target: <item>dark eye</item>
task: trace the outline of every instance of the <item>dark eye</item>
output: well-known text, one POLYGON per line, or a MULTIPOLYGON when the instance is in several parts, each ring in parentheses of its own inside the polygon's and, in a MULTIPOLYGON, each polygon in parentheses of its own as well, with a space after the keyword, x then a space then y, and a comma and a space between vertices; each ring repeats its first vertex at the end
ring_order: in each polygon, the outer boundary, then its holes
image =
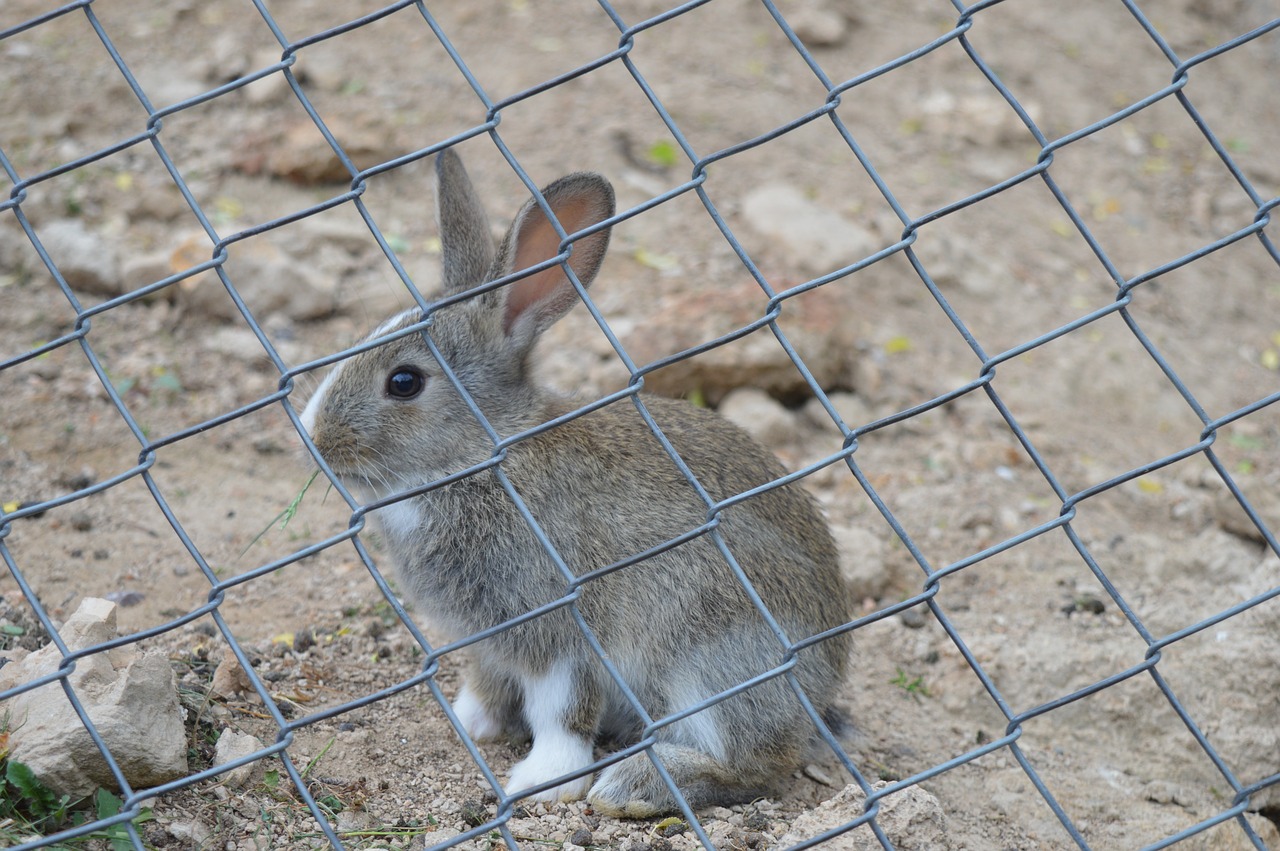
POLYGON ((386 384, 386 391, 389 396, 398 399, 412 399, 421 393, 425 386, 426 381, 422 372, 414 367, 403 366, 395 368, 389 375, 386 384))

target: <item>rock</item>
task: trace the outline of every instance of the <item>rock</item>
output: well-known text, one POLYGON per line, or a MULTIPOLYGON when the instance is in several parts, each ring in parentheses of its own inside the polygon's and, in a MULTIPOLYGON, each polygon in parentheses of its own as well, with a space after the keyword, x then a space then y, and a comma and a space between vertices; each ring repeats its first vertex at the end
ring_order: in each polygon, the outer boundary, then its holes
MULTIPOLYGON (((251 734, 243 734, 229 728, 223 728, 216 744, 213 766, 221 766, 250 755, 264 747, 261 741, 251 734)), ((259 762, 250 762, 230 770, 221 775, 225 785, 234 789, 244 787, 250 780, 259 762)))
MULTIPOLYGON (((848 428, 854 429, 872 422, 875 418, 868 405, 861 396, 848 392, 835 392, 827 395, 829 400, 848 428)), ((835 429, 835 424, 827 410, 815 396, 805 403, 802 412, 812 425, 822 429, 835 429)))
MULTIPOLYGON (((286 253, 268 240, 250 239, 231 245, 224 267, 233 284, 257 319, 262 322, 271 313, 279 312, 296 321, 309 321, 328 317, 335 311, 337 303, 337 282, 312 269, 309 264, 286 253)), ((202 316, 210 316, 225 320, 238 320, 240 314, 215 271, 211 270, 180 281, 178 285, 178 303, 202 316)), ((171 266, 177 269, 189 268, 197 261, 206 239, 201 235, 185 240, 171 256, 171 266)))
MULTIPOLYGON (((163 652, 141 651, 134 645, 126 645, 78 659, 68 681, 132 788, 138 789, 158 785, 183 776, 187 770, 185 734, 174 674, 163 652)), ((59 683, 51 683, 9 699, 11 758, 28 766, 43 783, 57 794, 78 798, 90 795, 99 787, 116 788, 115 779, 59 683)), ((114 603, 87 597, 59 632, 70 651, 81 650, 117 637, 114 603)), ((54 672, 59 668, 62 657, 56 645, 51 644, 0 670, 0 691, 54 672)))
POLYGON ((1011 273, 986 250, 967 239, 960 237, 945 229, 938 231, 925 229, 917 243, 916 249, 927 272, 943 290, 959 288, 968 294, 983 299, 989 299, 1003 292, 1014 291, 1015 287, 1008 286, 1011 273))
POLYGON ((257 337, 249 328, 241 326, 212 327, 207 333, 201 335, 200 345, 205 350, 249 364, 257 364, 267 360, 267 355, 257 337))
MULTIPOLYGON (((934 796, 917 785, 880 800, 880 808, 875 820, 895 848, 907 851, 945 851, 953 848, 942 806, 934 796)), ((854 820, 863 814, 866 795, 858 785, 850 784, 833 798, 796 818, 790 831, 781 838, 776 847, 788 847, 854 820)), ((872 851, 882 847, 870 829, 863 826, 829 839, 819 846, 825 851, 872 851)), ((890 784, 882 782, 874 785, 876 791, 890 784)))
MULTIPOLYGON (((748 386, 763 390, 773 397, 788 402, 812 395, 808 385, 771 331, 765 327, 741 339, 645 375, 646 390, 677 397, 699 390, 711 405, 717 404, 734 388, 748 386)), ((640 330, 624 335, 623 342, 637 363, 643 364, 692 347, 750 322, 763 311, 764 297, 753 281, 741 281, 725 286, 694 289, 662 296, 656 311, 640 330)), ((848 389, 856 350, 849 292, 822 287, 787 301, 778 323, 823 390, 848 389)))
MULTIPOLYGON (((123 290, 132 291, 157 282, 171 275, 169 256, 162 252, 146 254, 133 254, 124 260, 122 267, 123 290)), ((174 287, 171 285, 151 295, 151 298, 167 298, 174 292, 174 287)))
POLYGON ((812 48, 817 47, 833 47, 844 43, 848 37, 849 24, 845 17, 833 9, 827 8, 822 4, 807 0, 806 4, 785 11, 787 21, 805 46, 812 48))
MULTIPOLYGON (((259 140, 259 144, 248 146, 255 149, 245 151, 244 165, 256 165, 257 153, 266 152, 262 163, 269 174, 302 185, 350 182, 352 176, 311 121, 307 118, 291 125, 275 138, 259 140)), ((326 116, 326 125, 358 169, 367 168, 406 152, 410 148, 401 142, 399 133, 389 125, 389 118, 382 113, 372 112, 365 115, 352 117, 326 116)))
POLYGON ((748 225, 759 234, 775 242, 786 254, 787 262, 814 277, 826 274, 859 261, 872 254, 881 247, 870 232, 836 212, 825 208, 806 197, 799 189, 788 183, 765 184, 743 198, 742 214, 748 225))
MULTIPOLYGON (((842 575, 856 599, 880 599, 891 591, 901 591, 912 586, 913 575, 905 562, 894 563, 886 559, 886 545, 881 534, 882 528, 833 525, 831 530, 837 546, 842 575)), ((915 574, 917 586, 923 579, 923 574, 915 574)))
POLYGON ((742 428, 763 445, 771 447, 797 442, 802 430, 798 418, 786 409, 765 391, 752 387, 739 387, 728 393, 721 402, 718 411, 725 418, 742 428))
POLYGON ((208 843, 212 836, 212 832, 209 827, 193 818, 170 821, 163 825, 168 834, 179 841, 183 847, 198 848, 210 847, 208 843))
MULTIPOLYGON (((291 89, 282 70, 260 79, 244 88, 245 97, 252 106, 260 107, 280 99, 291 89)), ((251 59, 251 67, 255 69, 263 69, 280 62, 282 52, 278 46, 271 46, 256 50, 251 59)))
POLYGON ((353 255, 371 252, 377 248, 377 244, 364 220, 353 216, 341 216, 328 213, 308 217, 289 230, 294 241, 285 247, 290 253, 300 256, 308 256, 327 248, 336 248, 353 255))
MULTIPOLYGON (((1256 543, 1264 543, 1265 539, 1258 527, 1254 524, 1237 499, 1223 486, 1219 485, 1220 491, 1214 498, 1212 505, 1212 515, 1215 522, 1226 531, 1256 543)), ((1269 483, 1264 487, 1250 487, 1245 489, 1245 495, 1253 508, 1273 533, 1280 534, 1280 493, 1269 483)))
MULTIPOLYGON (((1032 143, 1034 138, 1010 105, 996 92, 971 93, 959 97, 944 89, 935 89, 918 100, 928 134, 962 139, 980 149, 1032 143)), ((1034 120, 1038 120, 1042 110, 1033 102, 1023 101, 1022 105, 1034 120)))
POLYGON ((239 694, 253 691, 252 683, 239 661, 231 649, 227 648, 222 659, 216 668, 211 682, 210 689, 213 694, 224 699, 232 698, 239 694))
POLYGON ((20 231, 7 228, 0 228, 0 271, 0 281, 6 280, 9 275, 29 272, 32 267, 33 257, 35 263, 39 265, 39 260, 25 234, 20 231))
POLYGON ((116 250, 112 243, 77 219, 66 219, 51 222, 36 229, 41 241, 61 274, 72 288, 90 294, 112 297, 124 293, 116 250))

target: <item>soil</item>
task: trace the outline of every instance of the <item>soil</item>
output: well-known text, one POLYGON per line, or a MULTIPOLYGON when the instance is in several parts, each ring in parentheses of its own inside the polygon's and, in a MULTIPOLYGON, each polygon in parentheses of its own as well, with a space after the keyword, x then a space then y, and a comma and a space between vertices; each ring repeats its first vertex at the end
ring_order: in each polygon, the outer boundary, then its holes
MULTIPOLYGON (((804 480, 826 510, 864 617, 843 702, 853 723, 844 750, 866 782, 919 780, 955 849, 1138 848, 1227 815, 1247 787, 1245 812, 1180 840, 1178 848, 1278 847, 1280 664, 1271 650, 1279 627, 1280 410, 1280 262, 1254 229, 1260 204, 1280 193, 1280 29, 1191 66, 1182 93, 1233 160, 1233 175, 1174 95, 1079 139, 1071 134, 1170 86, 1175 66, 1122 3, 1017 0, 977 11, 966 37, 840 93, 839 116, 908 218, 920 222, 911 251, 938 287, 927 288, 902 250, 794 299, 832 298, 849 343, 828 387, 858 439, 851 465, 828 464, 804 480), (965 51, 980 55, 1054 145, 1049 170, 965 207, 950 207, 1037 165, 1043 149, 965 51), (1117 312, 1117 280, 1140 282, 1117 312), (1252 520, 1226 486, 1227 476, 1257 512, 1252 520)), ((21 187, 19 207, 35 234, 79 221, 95 258, 70 282, 87 321, 44 267, 14 212, 0 213, 0 364, 79 329, 85 336, 0 370, 0 498, 6 509, 77 494, 77 498, 0 526, 0 545, 56 624, 88 596, 117 599, 122 633, 149 631, 204 605, 218 582, 220 615, 287 717, 300 721, 285 751, 349 847, 430 848, 495 817, 492 787, 522 755, 521 744, 481 744, 479 768, 439 708, 458 689, 458 661, 446 656, 432 685, 395 689, 423 671, 422 653, 349 541, 259 572, 347 529, 350 510, 318 480, 284 524, 310 472, 284 404, 299 408, 321 372, 303 372, 285 403, 274 399, 282 374, 211 272, 94 313, 95 306, 208 260, 213 244, 147 139, 21 187), (385 689, 382 699, 329 715, 385 689)), ((250 229, 343 196, 351 182, 279 73, 162 117, 157 137, 217 235, 250 234, 228 246, 232 279, 288 371, 338 351, 411 297, 351 201, 259 233, 250 229)), ((627 211, 592 297, 623 346, 653 360, 692 345, 674 325, 683 319, 710 340, 766 304, 715 308, 717 294, 755 292, 753 279, 693 192, 641 211, 642 205, 687 181, 693 167, 618 59, 503 107, 498 135, 539 186, 573 169, 609 175, 627 211)), ((700 158, 742 144, 824 105, 828 93, 761 4, 716 0, 637 33, 628 57, 700 158)), ((391 161, 480 126, 488 111, 413 6, 299 50, 292 73, 360 170, 391 161)), ((9 167, 25 181, 147 130, 147 113, 80 10, 0 40, 0 145, 9 167)), ((866 257, 818 260, 747 211, 751 191, 780 183, 864 232, 874 251, 898 244, 905 224, 825 117, 708 165, 705 192, 775 293, 866 257)), ((92 13, 157 110, 279 62, 281 48, 253 5, 211 0, 162 4, 94 3, 92 13)), ((431 9, 491 103, 499 103, 617 49, 619 28, 596 4, 517 0, 431 9)), ((142 836, 153 848, 313 848, 326 842, 276 759, 236 784, 208 779, 157 798, 142 836)), ((780 2, 830 80, 850 80, 952 31, 958 14, 948 2, 780 2)), ((206 768, 223 728, 273 744, 281 734, 256 694, 210 692, 228 640, 208 615, 142 641, 171 655, 189 713, 192 772, 206 768)), ((408 278, 429 294, 439 279, 429 157, 370 175, 360 198, 408 278)), ((523 807, 506 826, 518 847, 692 848, 699 840, 682 822, 606 820, 580 803, 523 807)), ((852 778, 828 755, 788 781, 784 795, 698 817, 717 848, 767 848, 852 778)), ((1170 0, 1147 13, 1180 62, 1280 17, 1272 0, 1170 0)), ((580 307, 548 336, 538 355, 545 380, 563 389, 603 396, 630 376, 597 324, 580 307)), ((816 402, 775 390, 772 449, 794 470, 839 453, 845 436, 816 402)), ((499 228, 528 192, 483 133, 459 146, 499 228)), ((284 37, 295 42, 376 8, 304 0, 266 4, 284 37)), ((0 577, 9 656, 41 641, 31 606, 8 571, 0 577)), ((732 389, 688 369, 669 390, 715 404, 732 389)), ((0 28, 14 27, 53 5, 13 0, 0 8, 0 28)), ((628 25, 665 11, 666 2, 613 2, 628 25)), ((375 531, 360 539, 393 579, 375 531)), ((765 328, 724 351, 772 341, 765 328)), ((487 829, 463 848, 503 842, 487 829)))

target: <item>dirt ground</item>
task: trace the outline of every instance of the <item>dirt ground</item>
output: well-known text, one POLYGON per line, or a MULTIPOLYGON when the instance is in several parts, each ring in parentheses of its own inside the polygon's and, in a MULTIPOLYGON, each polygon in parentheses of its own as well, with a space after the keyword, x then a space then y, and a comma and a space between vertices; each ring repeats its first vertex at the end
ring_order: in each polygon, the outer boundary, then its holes
MULTIPOLYGON (((1140 848, 1229 811, 1238 791, 1280 773, 1280 606, 1272 599, 1217 619, 1280 588, 1280 558, 1232 496, 1205 452, 1146 469, 1213 436, 1211 451, 1272 532, 1280 528, 1280 418, 1275 404, 1233 417, 1280 390, 1280 263, 1251 235, 1182 266, 1180 257, 1253 226, 1258 204, 1280 193, 1280 29, 1191 67, 1183 92, 1238 166, 1233 176, 1174 96, 1054 151, 1048 175, 1081 219, 1075 223, 1039 176, 920 226, 913 249, 963 333, 901 252, 788 301, 781 324, 855 429, 974 383, 986 357, 1004 354, 989 385, 860 436, 852 460, 885 511, 844 464, 827 465, 804 481, 825 508, 864 616, 924 592, 926 570, 949 569, 928 604, 862 626, 843 703, 853 722, 846 753, 869 782, 914 778, 939 804, 928 816, 955 849, 1057 849, 1077 846, 1019 760, 1025 761, 1089 848, 1140 848), (1021 722, 1018 742, 931 773, 1005 735, 1011 719, 1142 664, 1153 641, 1161 644, 1157 667, 1021 722), (1023 352, 1024 344, 1115 303, 1117 282, 1174 265, 1131 290, 1131 304, 1023 352), (1072 522, 961 567, 964 560, 1055 520, 1070 497, 1072 522), (1141 344, 1160 352, 1185 395, 1141 344)), ((149 475, 211 571, 224 583, 345 530, 350 512, 317 482, 286 527, 275 524, 310 473, 280 402, 188 434, 194 427, 275 393, 281 374, 211 272, 92 315, 86 340, 147 441, 184 433, 159 449, 149 475)), ((419 686, 299 729, 287 751, 350 848, 429 848, 492 818, 495 798, 428 689, 419 686)), ((416 676, 423 658, 348 542, 228 588, 219 611, 290 718, 324 712, 416 676)), ((1035 166, 1042 148, 955 39, 921 58, 843 92, 837 113, 906 216, 918 220, 1035 166)), ((779 292, 898 243, 905 226, 827 118, 710 164, 705 191, 765 279, 779 292), (778 186, 791 189, 807 221, 803 234, 751 202, 778 186)), ((700 158, 743 143, 824 105, 827 91, 760 3, 716 0, 636 34, 629 58, 700 158)), ((117 599, 122 633, 159 626, 205 603, 211 583, 136 475, 102 492, 0 527, 0 542, 56 622, 87 596, 117 599)), ((210 259, 213 243, 145 140, 24 187, 20 207, 87 309, 210 259)), ((157 136, 216 233, 226 237, 341 196, 351 181, 279 73, 163 117, 157 136)), ((1121 2, 1011 0, 976 13, 967 41, 1054 141, 1168 87, 1175 67, 1121 2)), ((487 110, 414 7, 301 49, 292 73, 359 169, 390 161, 479 126, 487 110)), ((592 297, 623 346, 642 365, 738 327, 763 313, 766 300, 697 197, 690 192, 621 223, 592 297)), ((410 298, 351 201, 231 244, 227 269, 288 370, 339 350, 410 298)), ((146 131, 147 114, 81 11, 0 40, 0 150, 22 181, 146 131)), ((693 168, 621 60, 502 108, 499 136, 538 185, 575 169, 608 175, 626 211, 686 182, 693 168)), ((74 342, 0 370, 0 502, 28 504, 75 492, 134 469, 142 444, 117 412, 80 345, 74 342)), ((279 61, 281 49, 255 7, 235 0, 154 4, 101 0, 91 10, 158 111, 279 61)), ((616 50, 619 26, 593 2, 510 1, 427 5, 493 104, 616 50)), ((313 848, 325 840, 274 760, 237 785, 204 781, 157 799, 142 835, 154 848, 313 848)), ((843 436, 787 366, 776 383, 753 365, 779 348, 768 328, 651 377, 662 390, 728 406, 734 389, 761 383, 772 397, 742 417, 793 470, 838 453, 843 436)), ((958 12, 943 0, 780 2, 830 81, 852 79, 952 31, 958 12)), ((213 739, 226 727, 273 743, 278 732, 254 695, 209 696, 210 679, 227 646, 208 616, 146 641, 171 655, 189 710, 192 771, 208 767, 213 739)), ((77 315, 10 212, 0 212, 0 364, 76 329, 77 315)), ((428 294, 440 279, 428 158, 370 176, 361 198, 409 278, 428 294)), ((692 848, 698 840, 682 823, 605 820, 580 803, 525 808, 508 826, 521 847, 692 848)), ((782 842, 797 818, 851 782, 834 757, 798 772, 784 796, 699 816, 718 848, 764 848, 782 842)), ((1168 0, 1145 11, 1181 62, 1280 16, 1275 0, 1168 0)), ((538 354, 543 378, 563 390, 598 396, 626 385, 627 369, 581 307, 552 332, 538 354)), ((527 194, 486 134, 459 146, 499 228, 527 194)), ((300 0, 265 4, 290 42, 341 24, 376 6, 300 0)), ((1250 795, 1246 820, 1264 847, 1280 848, 1280 792, 1267 785, 1250 795)), ((0 575, 6 643, 37 628, 12 576, 0 575)), ((1254 848, 1235 818, 1180 841, 1179 849, 1254 848)), ((481 755, 499 779, 523 753, 519 745, 481 745, 481 755)), ((627 26, 665 11, 665 1, 613 2, 627 26)), ((16 0, 0 5, 1 30, 53 5, 16 0)), ((445 657, 437 682, 447 697, 458 688, 457 660, 445 657)), ((299 409, 320 374, 306 373, 289 399, 299 409)), ((906 828, 890 837, 898 848, 926 847, 906 828)), ((382 558, 374 531, 361 537, 382 558)))

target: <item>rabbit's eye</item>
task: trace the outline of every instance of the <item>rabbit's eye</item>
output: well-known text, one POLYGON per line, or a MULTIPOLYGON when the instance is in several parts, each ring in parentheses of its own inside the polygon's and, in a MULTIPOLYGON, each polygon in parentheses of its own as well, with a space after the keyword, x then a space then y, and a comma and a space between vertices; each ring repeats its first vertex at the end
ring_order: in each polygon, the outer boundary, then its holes
POLYGON ((397 367, 390 374, 386 383, 386 391, 389 396, 399 399, 412 399, 421 393, 425 386, 425 378, 421 371, 413 367, 397 367))

